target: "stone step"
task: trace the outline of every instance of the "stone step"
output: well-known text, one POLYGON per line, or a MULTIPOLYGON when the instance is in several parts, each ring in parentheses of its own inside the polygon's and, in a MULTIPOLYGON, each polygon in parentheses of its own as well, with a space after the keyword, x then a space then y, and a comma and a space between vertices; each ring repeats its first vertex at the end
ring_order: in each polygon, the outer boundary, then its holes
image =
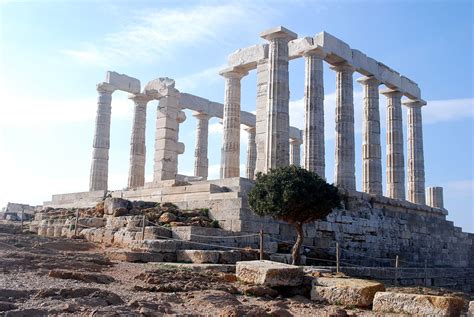
POLYGON ((131 262, 141 262, 145 263, 152 262, 176 262, 176 252, 166 252, 162 253, 154 252, 138 252, 119 250, 106 250, 106 255, 109 259, 114 261, 131 262))
POLYGON ((177 258, 177 262, 194 263, 203 264, 201 263, 222 264, 234 264, 239 261, 246 260, 254 260, 258 257, 257 253, 251 253, 243 252, 235 250, 227 251, 205 250, 181 250, 176 252, 177 258))

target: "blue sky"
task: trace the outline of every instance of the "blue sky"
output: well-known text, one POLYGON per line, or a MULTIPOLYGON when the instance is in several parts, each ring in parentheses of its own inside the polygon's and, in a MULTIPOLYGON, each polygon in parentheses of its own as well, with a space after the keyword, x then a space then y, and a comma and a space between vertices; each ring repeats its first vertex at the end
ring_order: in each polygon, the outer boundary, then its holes
MULTIPOLYGON (((224 80, 216 73, 226 65, 227 55, 240 48, 264 42, 258 35, 264 29, 282 24, 300 36, 312 36, 324 30, 343 40, 351 46, 382 62, 418 83, 428 106, 423 108, 426 186, 444 186, 446 207, 450 213, 448 218, 468 231, 474 232, 473 119, 474 115, 473 58, 473 33, 474 9, 471 1, 149 1, 0 1, 0 206, 9 201, 37 204, 50 199, 51 194, 88 190, 88 183, 97 95, 94 85, 104 80, 106 70, 113 70, 140 79, 143 86, 152 79, 165 76, 176 79, 177 89, 222 103, 224 94, 224 80)), ((112 190, 126 187, 133 103, 127 99, 127 93, 116 92, 113 96, 109 181, 112 190)), ((335 75, 325 64, 326 150, 326 174, 329 181, 333 180, 334 146, 333 136, 335 75)), ((304 73, 303 60, 290 62, 291 120, 293 125, 301 127, 303 122, 302 104, 304 73)), ((196 122, 188 111, 187 119, 181 127, 180 140, 186 144, 186 153, 179 158, 179 169, 181 174, 192 174, 196 122)), ((362 90, 358 83, 354 81, 354 96, 356 116, 356 171, 359 190, 361 186, 361 114, 362 90)), ((210 122, 210 175, 217 178, 220 158, 221 128, 215 117, 210 122)), ((147 181, 151 181, 152 171, 156 102, 148 104, 147 131, 147 181)), ((255 73, 251 73, 242 81, 242 109, 255 111, 255 73)), ((385 98, 381 96, 380 101, 383 130, 385 126, 385 98)), ((246 135, 243 131, 241 163, 245 164, 246 135)), ((386 139, 382 130, 382 145, 386 139)))

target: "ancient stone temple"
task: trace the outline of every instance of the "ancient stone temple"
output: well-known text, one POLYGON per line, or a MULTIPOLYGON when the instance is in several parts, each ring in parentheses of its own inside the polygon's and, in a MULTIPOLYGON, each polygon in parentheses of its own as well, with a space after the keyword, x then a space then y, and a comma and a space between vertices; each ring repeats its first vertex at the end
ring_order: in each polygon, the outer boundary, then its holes
POLYGON ((219 72, 225 82, 224 104, 176 90, 174 80, 164 77, 150 81, 142 89, 140 80, 108 71, 105 80, 97 85, 98 103, 93 149, 89 191, 78 193, 56 195, 44 206, 92 206, 108 194, 127 199, 174 203, 183 208, 209 208, 211 217, 219 221, 222 229, 233 231, 258 232, 260 228, 283 239, 292 239, 294 229, 287 224, 256 216, 249 210, 247 193, 257 172, 265 172, 273 168, 297 163, 325 178, 324 98, 323 63, 329 63, 336 76, 335 157, 334 182, 346 195, 345 208, 329 216, 327 220, 306 226, 306 244, 323 248, 335 240, 344 241, 347 248, 367 252, 376 257, 403 254, 415 261, 427 259, 436 263, 461 267, 474 266, 474 235, 465 233, 446 220, 447 211, 444 207, 442 187, 425 188, 422 111, 426 103, 422 98, 419 86, 412 80, 324 31, 312 37, 301 37, 282 26, 263 31, 260 35, 265 43, 240 49, 228 56, 228 67, 219 72), (115 90, 129 92, 134 108, 127 189, 111 191, 108 187, 108 166, 112 96, 115 90), (303 131, 289 125, 289 62, 302 57, 305 63, 304 107, 305 111, 303 131), (184 109, 191 109, 196 125, 194 175, 178 175, 179 155, 185 152, 184 144, 179 141, 179 127, 186 119, 184 109), (363 105, 362 188, 356 188, 353 84, 356 75, 364 92, 363 105), (222 118, 223 130, 221 153, 220 179, 208 180, 208 136, 209 118, 222 118), (257 76, 255 114, 241 110, 241 79, 255 70, 257 76), (147 102, 158 99, 154 149, 145 149, 147 102), (154 150, 153 181, 145 183, 145 150, 154 150), (240 158, 240 142, 241 124, 248 134, 247 157, 240 158), (379 94, 386 95, 387 118, 380 118, 379 94), (386 138, 382 139, 380 120, 387 120, 386 138), (240 162, 246 162, 245 178, 241 177, 240 162), (382 166, 382 147, 386 148, 386 167, 382 166), (408 117, 403 119, 401 107, 408 107, 408 117), (385 169, 386 184, 382 184, 382 174, 385 169), (407 132, 402 131, 404 119, 407 124, 407 132), (404 154, 404 142, 408 150, 404 154), (304 155, 300 157, 301 147, 304 155))

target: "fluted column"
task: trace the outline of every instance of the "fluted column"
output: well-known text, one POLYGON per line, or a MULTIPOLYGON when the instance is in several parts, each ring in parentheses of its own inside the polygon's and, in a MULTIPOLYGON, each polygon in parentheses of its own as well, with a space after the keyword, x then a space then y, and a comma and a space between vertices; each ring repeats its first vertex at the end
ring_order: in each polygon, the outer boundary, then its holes
POLYGON ((241 78, 247 74, 247 72, 236 68, 231 69, 225 70, 220 73, 225 79, 225 96, 223 114, 223 140, 221 152, 221 165, 220 174, 221 178, 240 177, 240 112, 241 90, 241 78))
POLYGON ((145 169, 146 147, 145 142, 146 120, 146 107, 150 97, 144 94, 137 94, 129 98, 135 102, 131 140, 130 163, 128 182, 128 188, 144 187, 145 179, 145 169))
POLYGON ((386 90, 381 92, 387 97, 387 126, 386 153, 387 157, 386 162, 386 167, 387 197, 396 199, 405 200, 405 181, 404 160, 403 137, 403 128, 401 102, 402 93, 394 90, 386 90))
POLYGON ((443 194, 443 187, 428 187, 426 190, 426 195, 427 205, 432 207, 435 208, 439 208, 444 209, 443 194))
POLYGON ((302 141, 297 139, 290 139, 289 143, 290 145, 290 165, 293 165, 300 166, 300 147, 302 143, 302 141))
POLYGON ((363 85, 364 90, 363 129, 363 145, 362 150, 363 168, 362 191, 371 194, 382 195, 382 171, 381 154, 380 135, 381 131, 380 126, 379 97, 379 92, 378 87, 380 83, 376 78, 371 76, 372 77, 364 77, 357 80, 359 82, 363 85))
POLYGON ((423 142, 422 121, 422 108, 426 103, 422 101, 408 101, 403 104, 408 107, 408 120, 407 124, 408 128, 408 144, 407 148, 408 160, 408 201, 418 204, 426 204, 425 195, 425 181, 424 158, 423 142))
POLYGON ((352 66, 345 64, 330 67, 336 71, 336 114, 335 118, 336 122, 335 127, 336 132, 335 149, 335 185, 347 189, 352 190, 356 190, 355 177, 355 147, 354 124, 353 84, 353 80, 352 76, 354 69, 352 66))
POLYGON ((256 164, 256 151, 257 153, 256 144, 256 128, 254 127, 247 127, 245 129, 248 134, 247 156, 246 171, 246 176, 247 178, 252 180, 254 179, 256 164))
POLYGON ((324 93, 323 70, 323 59, 325 55, 319 51, 311 51, 305 54, 305 81, 304 104, 305 111, 303 135, 304 153, 304 165, 305 169, 312 171, 319 175, 320 177, 325 178, 325 150, 324 127, 324 93))
POLYGON ((196 113, 192 115, 197 119, 196 137, 195 154, 194 175, 207 179, 208 175, 208 130, 210 115, 203 113, 196 113))
POLYGON ((90 184, 89 189, 90 191, 101 190, 108 190, 108 166, 110 142, 111 103, 111 96, 115 88, 107 83, 97 84, 97 90, 99 94, 98 99, 98 105, 95 124, 95 131, 93 143, 93 151, 91 168, 90 173, 90 184))
POLYGON ((265 162, 265 172, 272 168, 289 166, 289 84, 288 61, 288 42, 296 38, 296 34, 282 27, 278 27, 262 32, 261 37, 269 41, 269 56, 268 58, 269 72, 267 110, 266 151, 265 162))

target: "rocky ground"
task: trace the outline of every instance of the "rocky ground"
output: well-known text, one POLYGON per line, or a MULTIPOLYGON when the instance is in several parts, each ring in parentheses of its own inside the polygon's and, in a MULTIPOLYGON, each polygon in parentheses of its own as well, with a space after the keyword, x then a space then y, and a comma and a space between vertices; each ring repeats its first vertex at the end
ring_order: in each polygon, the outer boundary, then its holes
MULTIPOLYGON (((373 312, 352 307, 340 307, 320 304, 313 302, 306 297, 309 290, 303 288, 278 290, 241 284, 236 279, 234 274, 206 270, 196 271, 191 266, 179 267, 172 264, 111 262, 98 246, 81 240, 42 237, 32 234, 20 233, 18 226, 0 224, 0 316, 129 316, 196 315, 237 316, 377 316, 373 312)), ((424 289, 411 289, 420 292, 448 292, 442 290, 424 289)), ((468 294, 460 294, 467 299, 468 294)))

